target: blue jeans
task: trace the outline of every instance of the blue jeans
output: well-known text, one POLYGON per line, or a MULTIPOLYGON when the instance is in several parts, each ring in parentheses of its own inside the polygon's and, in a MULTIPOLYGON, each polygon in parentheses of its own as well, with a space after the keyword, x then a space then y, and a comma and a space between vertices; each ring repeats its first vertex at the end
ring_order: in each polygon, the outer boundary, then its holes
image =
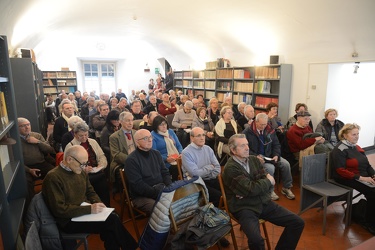
MULTIPOLYGON (((292 177, 291 172, 290 165, 288 161, 281 157, 280 156, 280 160, 277 165, 280 169, 281 175, 281 179, 284 188, 291 188, 292 186, 292 177)), ((268 173, 273 176, 274 176, 275 169, 275 165, 271 163, 264 163, 264 165, 263 165, 268 173)))
POLYGON ((284 227, 284 230, 280 237, 275 250, 288 250, 295 249, 297 245, 303 230, 304 226, 304 222, 302 218, 288 210, 280 206, 274 202, 270 201, 268 204, 264 204, 261 214, 257 214, 251 210, 247 209, 242 210, 233 214, 234 216, 239 222, 242 228, 248 239, 248 245, 251 250, 261 250, 265 249, 265 243, 263 237, 261 236, 260 229, 259 219, 263 219, 275 225, 284 227))

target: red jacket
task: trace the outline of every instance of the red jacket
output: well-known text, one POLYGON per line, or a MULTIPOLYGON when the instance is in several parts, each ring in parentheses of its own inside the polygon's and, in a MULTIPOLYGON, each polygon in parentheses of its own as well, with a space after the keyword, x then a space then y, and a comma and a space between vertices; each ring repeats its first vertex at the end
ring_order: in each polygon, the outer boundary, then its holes
POLYGON ((286 133, 290 150, 293 153, 298 152, 307 148, 315 143, 315 138, 310 138, 303 140, 303 135, 309 133, 313 133, 313 132, 310 126, 303 128, 300 127, 295 124, 287 131, 289 132, 286 133))

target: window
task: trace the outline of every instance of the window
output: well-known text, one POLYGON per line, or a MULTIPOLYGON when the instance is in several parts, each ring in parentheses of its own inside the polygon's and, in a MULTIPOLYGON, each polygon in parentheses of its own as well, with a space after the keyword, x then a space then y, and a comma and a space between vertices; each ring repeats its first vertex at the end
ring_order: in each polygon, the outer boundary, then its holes
POLYGON ((95 90, 97 95, 103 93, 111 94, 112 91, 116 91, 115 70, 115 63, 88 62, 83 62, 84 74, 84 89, 88 92, 95 90))

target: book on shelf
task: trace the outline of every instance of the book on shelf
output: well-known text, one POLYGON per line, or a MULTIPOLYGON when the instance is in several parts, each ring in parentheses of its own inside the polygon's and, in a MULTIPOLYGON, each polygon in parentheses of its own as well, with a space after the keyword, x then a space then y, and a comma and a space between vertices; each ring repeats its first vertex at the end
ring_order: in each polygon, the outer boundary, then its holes
POLYGON ((273 102, 277 104, 278 104, 278 98, 269 97, 265 97, 257 96, 255 100, 255 106, 261 108, 266 108, 266 107, 269 103, 273 102))
POLYGON ((184 79, 187 78, 191 79, 193 76, 193 72, 191 71, 184 71, 183 73, 183 77, 184 79))
POLYGON ((277 67, 256 67, 255 72, 255 77, 258 79, 268 79, 266 78, 272 79, 276 79, 280 78, 279 73, 279 68, 277 67))
POLYGON ((208 89, 215 89, 215 81, 205 81, 205 88, 208 89))
POLYGON ((7 110, 6 102, 4 92, 0 91, 0 100, 1 116, 1 121, 3 125, 7 125, 9 122, 9 120, 7 110))
POLYGON ((253 82, 248 82, 234 81, 234 91, 245 92, 253 92, 253 82))
POLYGON ((217 78, 229 78, 227 79, 233 78, 233 70, 231 69, 218 69, 217 72, 217 78))
POLYGON ((188 80, 183 80, 183 87, 192 87, 192 81, 188 80))
POLYGON ((177 79, 182 79, 182 72, 174 72, 174 78, 177 79))
POLYGON ((204 95, 204 91, 202 90, 195 90, 194 92, 194 96, 201 95, 205 96, 204 95))
POLYGON ((8 149, 8 145, 0 145, 0 157, 1 167, 3 171, 5 167, 10 161, 8 149))
POLYGON ((206 62, 206 69, 216 69, 218 66, 218 61, 213 61, 209 62, 206 62))
POLYGON ((205 72, 203 71, 199 71, 198 74, 198 78, 204 78, 205 76, 205 72))
POLYGON ((225 90, 230 91, 231 89, 231 82, 218 82, 217 86, 217 90, 225 90))
POLYGON ((245 102, 247 105, 251 105, 252 99, 252 95, 250 94, 234 94, 233 97, 233 103, 238 104, 241 102, 245 102))
POLYGON ((257 93, 263 93, 267 94, 271 93, 271 83, 267 81, 257 81, 255 84, 254 88, 254 92, 257 93))
POLYGON ((194 81, 194 84, 193 84, 195 88, 204 88, 204 81, 194 81))
POLYGON ((216 77, 216 71, 214 70, 215 71, 210 71, 206 70, 205 73, 205 79, 215 79, 216 77))
POLYGON ((233 77, 239 79, 243 78, 245 79, 249 79, 250 77, 250 71, 241 69, 235 69, 233 73, 233 77))
POLYGON ((215 97, 215 92, 213 91, 206 91, 205 99, 206 97, 206 99, 210 99, 214 97, 215 97))

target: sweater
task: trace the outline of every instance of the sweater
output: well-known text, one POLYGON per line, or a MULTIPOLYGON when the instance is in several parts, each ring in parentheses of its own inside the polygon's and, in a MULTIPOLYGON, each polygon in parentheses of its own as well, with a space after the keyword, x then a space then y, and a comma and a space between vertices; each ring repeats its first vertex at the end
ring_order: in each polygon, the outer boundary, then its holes
POLYGON ((366 156, 364 151, 361 147, 357 145, 354 147, 349 146, 340 141, 335 147, 332 151, 332 159, 333 167, 335 171, 333 171, 333 175, 334 179, 357 179, 361 176, 367 177, 375 175, 375 171, 370 164, 366 156))
MULTIPOLYGON (((159 151, 166 166, 168 168, 170 167, 170 163, 167 162, 168 154, 165 140, 163 135, 160 134, 155 132, 156 131, 152 131, 151 134, 153 137, 152 149, 159 151)), ((174 144, 178 152, 181 153, 183 149, 181 144, 178 139, 175 133, 172 129, 168 129, 169 134, 170 138, 174 141, 174 144)))
POLYGON ((150 151, 144 151, 137 148, 137 149, 130 154, 126 159, 124 168, 129 186, 129 191, 131 198, 146 197, 156 199, 158 195, 161 190, 161 186, 157 184, 163 184, 167 186, 172 183, 170 174, 168 170, 165 166, 161 156, 159 152, 155 150, 151 149, 150 151))
POLYGON ((250 169, 250 174, 237 162, 231 156, 228 160, 224 168, 222 175, 229 208, 230 212, 233 213, 246 209, 251 210, 257 214, 261 214, 263 205, 271 202, 270 195, 271 182, 266 177, 267 173, 256 156, 249 156, 248 161, 248 165, 250 169))
POLYGON ((83 171, 79 174, 75 174, 74 172, 65 170, 60 166, 48 172, 43 182, 42 191, 45 201, 49 209, 56 219, 57 224, 63 227, 71 220, 71 218, 91 213, 91 206, 79 206, 83 202, 96 203, 101 201, 91 185, 87 174, 83 171))
POLYGON ((184 109, 179 109, 175 114, 172 122, 172 126, 173 126, 176 128, 181 128, 182 123, 183 124, 187 125, 187 127, 192 127, 192 123, 195 116, 196 116, 196 111, 192 109, 190 113, 185 113, 184 109))
POLYGON ((215 155, 213 150, 208 146, 204 145, 200 147, 193 143, 189 144, 182 152, 182 169, 185 175, 187 172, 190 177, 195 176, 199 176, 205 180, 216 179, 218 175, 221 171, 220 165, 215 155))
POLYGON ((51 154, 55 154, 55 152, 53 148, 47 143, 42 135, 38 133, 34 132, 30 132, 30 136, 34 137, 40 141, 38 144, 28 143, 25 139, 21 138, 21 142, 23 155, 24 163, 26 166, 33 165, 44 162, 45 160, 45 155, 51 153, 51 154))
POLYGON ((294 124, 286 133, 290 150, 293 153, 298 152, 305 149, 309 147, 315 143, 315 138, 308 138, 304 140, 303 139, 303 135, 308 133, 312 133, 313 132, 310 126, 307 126, 303 128, 300 127, 296 124, 294 124))

